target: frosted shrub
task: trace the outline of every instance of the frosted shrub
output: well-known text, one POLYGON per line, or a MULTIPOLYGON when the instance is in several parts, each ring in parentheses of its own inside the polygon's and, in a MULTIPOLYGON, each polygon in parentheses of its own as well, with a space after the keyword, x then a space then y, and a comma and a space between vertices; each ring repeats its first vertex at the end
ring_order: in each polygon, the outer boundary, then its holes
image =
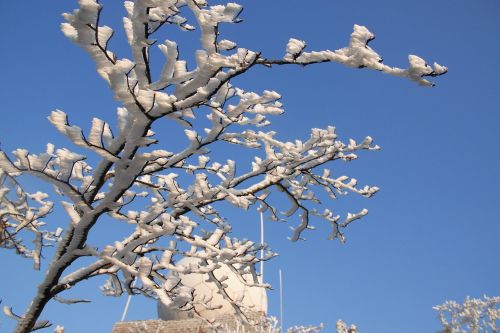
POLYGON ((459 304, 454 301, 448 301, 433 308, 439 312, 439 319, 443 327, 442 333, 493 333, 498 331, 498 326, 500 319, 500 297, 490 297, 484 296, 483 299, 466 298, 463 304, 459 304))

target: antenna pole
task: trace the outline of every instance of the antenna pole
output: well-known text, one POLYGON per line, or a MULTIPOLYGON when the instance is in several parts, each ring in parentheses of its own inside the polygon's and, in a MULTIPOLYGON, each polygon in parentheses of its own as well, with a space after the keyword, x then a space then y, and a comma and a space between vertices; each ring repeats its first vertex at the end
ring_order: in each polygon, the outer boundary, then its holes
POLYGON ((131 300, 132 295, 128 295, 127 301, 121 318, 121 322, 123 322, 125 319, 131 300))
MULTIPOLYGON (((264 248, 262 248, 260 252, 260 283, 264 284, 264 248)), ((263 246, 264 243, 264 220, 263 213, 264 212, 260 211, 260 235, 261 239, 260 241, 263 246)), ((262 306, 264 303, 264 298, 266 295, 266 290, 262 288, 260 291, 260 300, 262 306)), ((267 315, 267 298, 266 300, 266 305, 263 310, 264 310, 264 315, 268 316, 267 315)), ((261 333, 262 333, 262 331, 263 327, 261 325, 261 333)))
POLYGON ((279 269, 279 279, 280 297, 280 321, 281 333, 285 333, 283 331, 283 294, 282 275, 282 271, 283 270, 279 269))
MULTIPOLYGON (((127 301, 121 318, 122 323, 125 319, 126 315, 128 311, 129 306, 131 302, 132 295, 128 295, 127 301)), ((137 277, 132 283, 132 288, 135 287, 137 281, 137 277)), ((147 247, 147 245, 144 246, 147 247)))
MULTIPOLYGON (((260 260, 261 258, 260 265, 260 269, 261 283, 263 283, 264 279, 264 260, 263 262, 264 256, 264 248, 262 248, 260 252, 260 260)), ((261 244, 264 244, 264 221, 263 212, 260 212, 260 228, 261 244)))
MULTIPOLYGON (((129 306, 131 302, 132 295, 128 295, 127 301, 121 318, 122 323, 125 319, 126 315, 128 311, 129 306)), ((136 285, 137 279, 134 279, 133 283, 132 284, 132 288, 136 285)))

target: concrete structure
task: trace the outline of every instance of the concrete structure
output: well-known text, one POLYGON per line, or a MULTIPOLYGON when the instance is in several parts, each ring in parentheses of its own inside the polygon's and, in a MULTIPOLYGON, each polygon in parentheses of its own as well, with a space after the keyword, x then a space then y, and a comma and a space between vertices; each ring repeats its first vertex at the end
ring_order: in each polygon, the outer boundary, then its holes
MULTIPOLYGON (((232 305, 227 301, 219 291, 217 285, 209 280, 209 274, 197 274, 193 273, 180 276, 183 285, 190 287, 194 289, 194 294, 195 308, 198 314, 207 320, 212 321, 220 317, 233 313, 232 305), (209 308, 202 305, 203 300, 209 308)), ((222 282, 228 286, 224 289, 231 299, 236 300, 248 311, 264 314, 267 314, 267 295, 264 288, 246 286, 235 273, 234 273, 227 266, 223 265, 213 272, 217 279, 224 277, 228 277, 222 282)), ((158 307, 158 318, 165 320, 177 320, 193 318, 195 317, 193 313, 188 311, 180 311, 173 307, 168 307, 159 302, 158 307)), ((199 265, 199 259, 193 258, 184 258, 177 264, 182 266, 199 265)), ((242 276, 246 283, 252 283, 257 277, 255 270, 252 268, 249 273, 242 276)))
MULTIPOLYGON (((212 333, 220 331, 225 332, 259 332, 261 327, 266 326, 265 322, 267 311, 267 295, 265 289, 256 287, 251 287, 246 284, 253 282, 257 278, 256 271, 252 268, 249 273, 242 276, 243 281, 232 271, 227 266, 223 265, 213 272, 217 279, 227 278, 223 282, 226 286, 225 290, 231 299, 236 300, 245 307, 245 312, 250 324, 242 325, 241 321, 235 316, 231 304, 223 297, 215 283, 210 281, 208 274, 186 274, 180 276, 183 285, 193 288, 194 292, 195 309, 202 318, 197 317, 192 311, 182 311, 174 307, 165 306, 159 301, 158 306, 158 320, 152 320, 121 322, 116 323, 113 329, 113 333, 212 333), (201 305, 202 300, 208 307, 201 305), (209 323, 214 321, 214 325, 209 323)), ((177 264, 187 266, 200 264, 197 258, 184 258, 177 264)))

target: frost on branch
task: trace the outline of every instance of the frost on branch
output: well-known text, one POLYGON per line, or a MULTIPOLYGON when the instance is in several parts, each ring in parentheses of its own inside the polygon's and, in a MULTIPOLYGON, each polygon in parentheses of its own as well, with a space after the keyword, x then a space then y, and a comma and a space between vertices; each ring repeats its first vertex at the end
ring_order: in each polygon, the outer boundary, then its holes
POLYGON ((62 229, 59 228, 54 231, 49 231, 45 230, 45 222, 42 220, 52 211, 53 203, 46 200, 48 195, 42 192, 38 192, 31 194, 24 191, 13 175, 9 175, 6 171, 0 168, 0 247, 14 250, 23 257, 32 258, 35 270, 40 270, 40 263, 43 247, 51 245, 59 239, 62 229), (33 247, 22 239, 31 234, 33 247))
POLYGON ((446 333, 478 333, 497 332, 499 328, 500 316, 500 297, 490 297, 484 296, 483 299, 466 298, 463 304, 459 304, 454 301, 448 301, 441 305, 433 307, 439 312, 439 319, 443 328, 441 332, 446 333))
POLYGON ((303 52, 306 46, 306 42, 291 38, 286 47, 286 53, 282 61, 276 61, 262 60, 262 64, 298 64, 305 65, 322 62, 337 62, 350 67, 359 68, 368 68, 377 70, 392 75, 405 77, 422 85, 427 86, 431 86, 434 84, 425 79, 426 76, 438 76, 447 72, 447 68, 436 63, 432 67, 427 65, 425 61, 417 56, 413 55, 408 55, 409 65, 408 69, 402 69, 385 65, 382 61, 382 57, 367 44, 376 37, 366 27, 358 25, 354 25, 353 32, 348 46, 334 51, 327 50, 323 51, 303 52))
MULTIPOLYGON (((222 279, 218 280, 213 271, 224 265, 247 285, 266 287, 254 273, 250 282, 243 278, 259 260, 269 260, 275 255, 266 245, 231 237, 231 223, 220 209, 222 201, 244 210, 258 207, 271 220, 290 220, 294 223, 291 241, 303 239, 315 219, 328 223, 332 229, 329 239, 345 240, 344 232, 348 226, 368 213, 367 209, 358 209, 342 217, 327 203, 320 202, 321 192, 334 201, 349 193, 369 198, 379 190, 377 186, 359 185, 357 179, 331 171, 331 163, 356 161, 359 151, 380 149, 369 135, 360 141, 339 139, 334 127, 314 128, 307 138, 286 141, 270 128, 272 118, 285 112, 280 93, 269 89, 254 93, 235 86, 233 78, 240 77, 257 65, 306 65, 323 62, 335 62, 357 68, 366 67, 429 85, 425 77, 445 74, 446 68, 435 64, 433 69, 417 56, 410 56, 410 66, 406 69, 391 68, 381 62, 381 57, 367 45, 374 36, 365 28, 356 24, 348 46, 335 51, 306 52, 306 42, 290 38, 284 59, 270 60, 260 52, 239 47, 236 42, 220 38, 219 24, 240 22, 241 6, 235 3, 210 5, 203 0, 140 0, 124 2, 127 14, 123 22, 132 57, 122 58, 108 49, 114 30, 102 24, 103 7, 95 0, 79 0, 79 9, 65 15, 61 29, 68 38, 86 51, 96 63, 98 73, 105 79, 121 107, 117 111, 116 125, 94 118, 86 130, 69 122, 67 113, 54 110, 48 118, 55 128, 75 145, 96 155, 100 160, 93 165, 80 153, 48 144, 45 152, 34 154, 18 148, 10 156, 0 150, 2 246, 14 248, 23 255, 33 257, 38 268, 41 248, 51 239, 59 241, 52 261, 39 288, 39 293, 19 322, 16 332, 30 332, 42 309, 50 299, 66 300, 57 295, 84 280, 99 276, 108 278, 101 290, 107 295, 140 294, 158 299, 163 303, 186 311, 195 310, 192 289, 182 284, 179 274, 198 273, 208 274, 237 314, 245 321, 244 308, 240 300, 231 298, 222 279), (64 196, 61 205, 67 215, 66 233, 42 231, 43 218, 53 208, 43 193, 27 194, 14 179, 20 175, 34 176, 52 185, 57 194, 64 196), (174 40, 157 41, 154 37, 158 30, 174 27, 186 31, 199 30, 200 46, 193 56, 194 64, 188 64, 174 40), (114 239, 111 234, 106 246, 97 248, 88 238, 92 229, 106 215, 133 229, 124 239, 114 239), (166 121, 173 121, 184 127, 184 148, 175 150, 165 142, 159 142, 153 129, 166 121), (209 150, 216 144, 238 146, 254 156, 251 165, 246 166, 234 160, 216 160, 209 150), (151 47, 156 45, 160 48, 162 69, 157 73, 153 72, 151 47), (16 236, 21 230, 35 234, 35 249, 31 250, 16 236), (287 199, 290 206, 284 211, 279 211, 273 191, 287 199), (191 257, 198 264, 180 265, 182 257, 191 257), (79 265, 82 256, 94 258, 90 265, 79 265), (35 209, 27 203, 32 199, 37 203, 35 209), (263 259, 258 255, 263 248, 267 252, 263 259)), ((208 300, 201 300, 202 306, 208 306, 208 300)))
POLYGON ((352 324, 349 326, 343 321, 342 320, 338 320, 336 323, 336 327, 337 333, 358 333, 358 329, 356 325, 352 324))
POLYGON ((66 136, 76 145, 81 147, 88 148, 92 150, 101 156, 111 161, 116 161, 117 157, 112 155, 107 149, 113 142, 113 135, 110 126, 102 120, 95 118, 92 121, 92 126, 88 138, 84 136, 82 130, 77 126, 70 126, 68 122, 67 115, 62 111, 57 110, 52 112, 48 119, 57 129, 61 133, 66 136))
POLYGON ((62 326, 57 325, 54 330, 54 333, 64 333, 65 331, 64 327, 62 326))

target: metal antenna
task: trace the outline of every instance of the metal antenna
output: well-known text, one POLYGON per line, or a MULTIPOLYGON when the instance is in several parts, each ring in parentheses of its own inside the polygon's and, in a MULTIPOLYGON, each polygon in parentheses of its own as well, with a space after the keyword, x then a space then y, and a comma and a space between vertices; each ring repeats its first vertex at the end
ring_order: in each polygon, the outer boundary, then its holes
POLYGON ((285 333, 283 331, 283 294, 282 275, 282 271, 283 270, 279 269, 279 280, 280 298, 280 321, 281 333, 285 333))
MULTIPOLYGON (((126 315, 128 311, 129 306, 131 302, 132 295, 128 295, 127 301, 121 318, 122 323, 125 319, 126 315)), ((131 286, 132 288, 135 287, 137 281, 137 277, 133 282, 131 286)), ((147 248, 148 244, 147 244, 143 247, 146 248, 147 248)))
MULTIPOLYGON (((263 284, 264 282, 264 259, 263 261, 264 255, 264 248, 262 248, 260 252, 260 283, 263 284)), ((261 239, 260 241, 263 246, 264 243, 264 220, 263 213, 264 212, 260 211, 260 233, 261 239)), ((263 303, 263 299, 265 296, 265 289, 260 290, 260 301, 262 305, 263 303)), ((265 315, 267 315, 267 305, 265 311, 266 311, 265 315)), ((264 327, 261 327, 261 333, 263 328, 264 327)))
MULTIPOLYGON (((125 319, 131 301, 132 295, 128 295, 127 301, 121 318, 121 321, 122 323, 125 319)), ((136 283, 137 279, 134 279, 133 284, 132 282, 132 287, 134 287, 136 283)))
MULTIPOLYGON (((260 271, 261 281, 263 284, 264 278, 264 248, 262 248, 260 252, 260 260, 261 258, 260 265, 260 271)), ((260 215, 260 228, 261 244, 264 244, 264 220, 263 213, 261 210, 260 215)))
MULTIPOLYGON (((263 262, 264 254, 264 248, 262 247, 260 253, 260 283, 263 284, 264 282, 264 260, 263 262)), ((263 247, 264 241, 264 224, 263 213, 261 209, 260 211, 260 240, 261 244, 263 247)), ((265 289, 261 289, 260 292, 260 296, 261 306, 263 303, 263 298, 265 293, 265 289)), ((260 325, 260 333, 263 333, 264 325, 260 325)))

